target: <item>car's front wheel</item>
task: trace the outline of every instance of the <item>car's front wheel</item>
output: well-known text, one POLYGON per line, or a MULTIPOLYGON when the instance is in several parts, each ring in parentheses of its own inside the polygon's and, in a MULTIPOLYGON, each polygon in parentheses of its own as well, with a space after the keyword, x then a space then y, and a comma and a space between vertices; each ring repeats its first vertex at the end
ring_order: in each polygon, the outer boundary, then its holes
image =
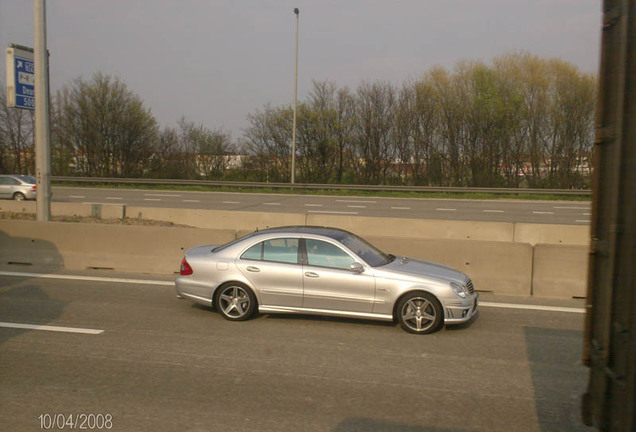
POLYGON ((257 308, 257 301, 253 292, 246 285, 236 282, 232 282, 224 285, 217 289, 215 297, 215 304, 220 314, 226 319, 233 321, 241 321, 249 319, 253 315, 257 308))
POLYGON ((401 298, 397 307, 397 318, 402 328, 408 332, 416 334, 428 334, 434 332, 439 329, 443 322, 443 311, 441 305, 435 296, 429 293, 419 291, 410 293, 401 298))
POLYGON ((16 192, 13 196, 13 199, 16 201, 22 201, 26 199, 25 195, 20 192, 16 192))

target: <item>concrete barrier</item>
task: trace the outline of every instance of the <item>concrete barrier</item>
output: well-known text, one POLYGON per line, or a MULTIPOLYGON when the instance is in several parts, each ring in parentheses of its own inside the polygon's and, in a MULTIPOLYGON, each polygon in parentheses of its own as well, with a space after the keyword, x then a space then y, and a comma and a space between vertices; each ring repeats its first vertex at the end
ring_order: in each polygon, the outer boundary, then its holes
POLYGON ((4 200, 0 200, 0 212, 4 212, 23 213, 36 213, 36 201, 20 201, 4 200))
POLYGON ((476 289, 480 291, 489 291, 503 295, 529 296, 531 292, 532 274, 532 247, 527 244, 504 242, 470 241, 462 240, 366 237, 370 242, 379 248, 388 253, 433 261, 450 266, 467 274, 473 281, 476 289))
POLYGON ((209 243, 223 244, 235 238, 235 232, 231 230, 212 230, 170 227, 134 226, 99 224, 61 223, 52 222, 42 223, 31 221, 0 220, 0 263, 4 266, 57 266, 69 269, 110 269, 143 273, 171 274, 177 271, 184 250, 198 244, 209 243))
POLYGON ((521 223, 515 223, 514 230, 514 237, 513 241, 522 243, 539 244, 552 244, 575 245, 589 246, 590 242, 590 226, 568 225, 535 224, 521 223))
POLYGON ((587 279, 589 252, 589 248, 585 246, 557 245, 539 244, 534 246, 533 275, 533 295, 540 297, 565 298, 579 297, 584 298, 587 294, 587 279))
MULTIPOLYGON (((126 206, 116 204, 82 203, 51 202, 51 216, 65 216, 94 217, 106 219, 120 219, 126 216, 126 206)), ((33 201, 0 201, 0 212, 4 211, 18 213, 36 213, 36 203, 33 201)))
MULTIPOLYGON (((32 221, 0 220, 0 264, 3 268, 22 269, 26 266, 53 267, 81 270, 88 269, 109 269, 142 273, 172 274, 178 271, 180 260, 186 248, 205 243, 221 244, 231 240, 241 233, 230 229, 213 229, 49 222, 43 223, 32 221)), ((381 249, 394 254, 424 259, 452 266, 470 276, 477 290, 494 292, 495 294, 563 298, 586 296, 586 284, 588 248, 584 246, 540 245, 532 246, 526 243, 498 242, 471 240, 401 238, 375 235, 364 237, 381 249)))

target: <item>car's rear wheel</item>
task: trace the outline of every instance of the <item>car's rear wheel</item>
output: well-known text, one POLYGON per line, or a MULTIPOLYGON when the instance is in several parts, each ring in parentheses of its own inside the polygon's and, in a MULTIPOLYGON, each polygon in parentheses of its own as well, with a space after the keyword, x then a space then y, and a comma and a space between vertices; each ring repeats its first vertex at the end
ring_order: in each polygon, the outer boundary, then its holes
POLYGON ((429 334, 434 332, 439 329, 443 322, 443 310, 439 301, 432 294, 424 292, 418 291, 406 295, 400 299, 397 308, 397 318, 402 328, 408 332, 416 334, 429 334))
POLYGON ((22 201, 26 199, 25 195, 20 192, 16 192, 13 196, 13 199, 16 201, 22 201))
POLYGON ((221 286, 217 291, 215 298, 215 304, 220 314, 226 319, 233 321, 241 321, 249 319, 253 315, 257 308, 257 301, 253 292, 244 284, 236 282, 232 282, 221 286))

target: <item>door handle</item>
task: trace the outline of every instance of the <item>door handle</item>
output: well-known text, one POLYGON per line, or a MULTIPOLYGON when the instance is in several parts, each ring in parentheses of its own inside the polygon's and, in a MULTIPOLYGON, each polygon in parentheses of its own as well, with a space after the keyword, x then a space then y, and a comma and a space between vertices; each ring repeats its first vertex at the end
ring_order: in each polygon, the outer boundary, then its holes
POLYGON ((246 269, 247 271, 252 272, 260 272, 260 269, 257 267, 251 266, 247 266, 246 269))
POLYGON ((317 278, 320 276, 317 273, 313 272, 307 272, 306 271, 305 276, 313 278, 317 278))

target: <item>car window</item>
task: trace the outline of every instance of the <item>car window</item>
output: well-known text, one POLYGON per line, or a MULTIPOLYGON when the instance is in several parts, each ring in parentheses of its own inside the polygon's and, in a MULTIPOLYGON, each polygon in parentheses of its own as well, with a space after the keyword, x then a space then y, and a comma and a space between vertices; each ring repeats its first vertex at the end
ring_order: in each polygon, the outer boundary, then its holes
POLYGON ((10 177, 3 177, 1 178, 0 179, 0 184, 9 185, 17 185, 21 184, 16 180, 10 177))
POLYGON ((347 235, 339 239, 338 239, 341 243, 371 266, 376 267, 384 265, 395 259, 395 256, 386 254, 356 235, 349 233, 347 235))
POLYGON ((248 249, 242 254, 241 259, 254 260, 262 260, 262 254, 263 242, 261 242, 254 245, 248 249))
POLYGON ((343 250, 337 246, 324 241, 311 239, 307 239, 305 240, 308 264, 314 266, 326 267, 342 269, 349 269, 351 265, 356 261, 343 250))
POLYGON ((34 177, 25 175, 17 175, 19 176, 15 176, 23 182, 30 184, 36 184, 36 180, 34 177))
POLYGON ((281 238, 279 239, 272 239, 261 242, 254 245, 248 249, 242 254, 241 259, 252 260, 257 260, 275 262, 297 264, 298 262, 298 246, 299 240, 296 238, 281 238))

